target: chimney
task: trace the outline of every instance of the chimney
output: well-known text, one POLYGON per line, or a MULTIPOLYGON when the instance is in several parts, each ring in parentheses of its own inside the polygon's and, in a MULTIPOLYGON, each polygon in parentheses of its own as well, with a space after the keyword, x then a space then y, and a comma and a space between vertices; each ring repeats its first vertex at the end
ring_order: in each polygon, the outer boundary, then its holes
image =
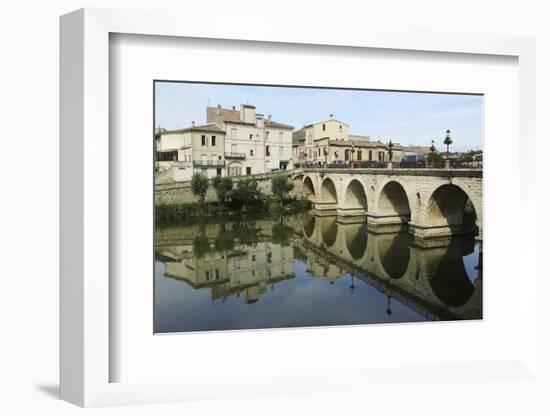
POLYGON ((268 116, 268 122, 271 122, 272 115, 270 113, 268 116))
POLYGON ((217 108, 216 112, 217 110, 217 115, 220 116, 221 114, 221 105, 219 104, 218 103, 217 108))
POLYGON ((192 128, 196 127, 195 126, 195 121, 192 121, 192 128))

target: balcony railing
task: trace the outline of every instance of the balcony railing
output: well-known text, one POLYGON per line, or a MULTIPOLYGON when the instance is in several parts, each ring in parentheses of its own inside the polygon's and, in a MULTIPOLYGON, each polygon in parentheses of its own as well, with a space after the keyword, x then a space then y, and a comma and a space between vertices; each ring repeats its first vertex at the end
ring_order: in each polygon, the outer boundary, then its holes
POLYGON ((225 161, 223 160, 202 160, 198 159, 200 160, 194 160, 193 162, 193 166, 206 167, 221 167, 225 166, 225 161))
POLYGON ((244 159, 246 158, 246 154, 245 153, 227 152, 225 154, 225 158, 228 159, 244 159))
POLYGON ((180 168, 184 168, 191 167, 192 164, 191 161, 155 161, 155 163, 157 167, 166 168, 176 167, 180 168))

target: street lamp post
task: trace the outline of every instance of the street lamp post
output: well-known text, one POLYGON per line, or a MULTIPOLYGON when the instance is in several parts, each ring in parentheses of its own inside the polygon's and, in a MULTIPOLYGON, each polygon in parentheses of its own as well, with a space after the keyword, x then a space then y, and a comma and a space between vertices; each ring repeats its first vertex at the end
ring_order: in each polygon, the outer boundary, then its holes
POLYGON ((390 139, 390 140, 387 146, 388 146, 389 150, 389 159, 388 168, 391 169, 392 169, 393 165, 392 163, 393 157, 393 147, 395 146, 390 139))
POLYGON ((351 168, 355 167, 353 166, 354 158, 355 148, 354 144, 352 144, 351 153, 351 168))
POLYGON ((446 168, 448 169, 450 168, 449 155, 449 147, 453 142, 451 138, 451 134, 450 130, 447 130, 446 132, 446 136, 444 142, 444 143, 447 147, 446 160, 446 168))
POLYGON ((328 147, 325 147, 324 146, 323 151, 325 158, 325 169, 327 168, 328 162, 328 153, 329 155, 328 147))
POLYGON ((430 150, 431 154, 431 162, 432 168, 435 160, 435 154, 436 150, 434 142, 436 141, 432 140, 431 142, 431 146, 429 150, 430 150))

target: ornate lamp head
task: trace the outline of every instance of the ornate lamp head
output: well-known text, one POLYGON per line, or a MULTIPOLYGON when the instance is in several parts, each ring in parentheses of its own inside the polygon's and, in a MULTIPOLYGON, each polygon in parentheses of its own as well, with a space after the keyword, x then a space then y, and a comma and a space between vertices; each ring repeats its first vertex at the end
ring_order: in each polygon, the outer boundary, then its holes
POLYGON ((444 142, 445 145, 449 145, 453 143, 453 142, 451 138, 451 134, 450 130, 447 130, 446 132, 446 136, 444 142))

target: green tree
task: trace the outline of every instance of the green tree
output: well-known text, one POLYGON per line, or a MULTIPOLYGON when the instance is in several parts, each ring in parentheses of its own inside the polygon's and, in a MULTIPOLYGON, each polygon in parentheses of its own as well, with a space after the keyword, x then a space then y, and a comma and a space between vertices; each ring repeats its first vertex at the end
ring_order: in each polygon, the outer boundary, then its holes
POLYGON ((462 162, 469 162, 473 161, 473 157, 478 154, 482 153, 482 151, 480 150, 470 150, 467 152, 461 153, 459 157, 462 162))
POLYGON ((196 196, 201 204, 204 204, 205 198, 208 188, 208 179, 204 176, 199 173, 195 173, 192 178, 191 183, 191 188, 194 196, 196 196))
POLYGON ((233 188, 233 181, 231 177, 227 177, 215 176, 212 180, 212 184, 215 190, 220 204, 225 204, 233 188))
POLYGON ((284 174, 278 174, 273 177, 271 181, 271 189, 274 196, 279 199, 282 208, 285 196, 294 189, 294 184, 288 180, 288 176, 284 174))
POLYGON ((265 197, 258 188, 258 184, 256 180, 252 178, 246 178, 238 181, 236 187, 232 190, 230 195, 232 208, 242 210, 260 210, 265 204, 265 197))

